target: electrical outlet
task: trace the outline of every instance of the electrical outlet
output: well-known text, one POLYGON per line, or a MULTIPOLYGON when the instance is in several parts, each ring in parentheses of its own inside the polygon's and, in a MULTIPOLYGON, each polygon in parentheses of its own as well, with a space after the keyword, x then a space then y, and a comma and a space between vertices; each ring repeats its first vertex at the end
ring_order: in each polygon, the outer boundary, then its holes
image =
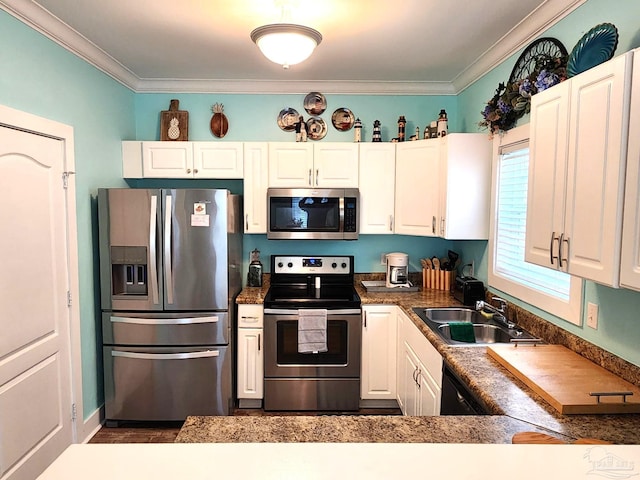
POLYGON ((598 320, 598 305, 590 302, 588 302, 587 315, 587 326, 597 330, 598 320))
POLYGON ((381 265, 386 265, 386 253, 382 253, 381 255, 380 262, 381 265))

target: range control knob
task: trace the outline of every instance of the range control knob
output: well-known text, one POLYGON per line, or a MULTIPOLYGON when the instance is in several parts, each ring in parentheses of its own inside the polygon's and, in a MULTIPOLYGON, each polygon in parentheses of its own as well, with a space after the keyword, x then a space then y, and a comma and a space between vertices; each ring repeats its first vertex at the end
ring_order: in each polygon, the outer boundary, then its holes
POLYGON ((344 270, 347 266, 346 262, 343 262, 341 265, 344 270))
POLYGON ((281 262, 280 262, 276 265, 280 268, 284 267, 283 266, 283 263, 281 262))
POLYGON ((337 268, 337 263, 333 262, 332 264, 332 268, 334 269, 337 268))
POLYGON ((290 268, 294 267, 293 266, 293 263, 292 262, 288 262, 287 266, 290 268))

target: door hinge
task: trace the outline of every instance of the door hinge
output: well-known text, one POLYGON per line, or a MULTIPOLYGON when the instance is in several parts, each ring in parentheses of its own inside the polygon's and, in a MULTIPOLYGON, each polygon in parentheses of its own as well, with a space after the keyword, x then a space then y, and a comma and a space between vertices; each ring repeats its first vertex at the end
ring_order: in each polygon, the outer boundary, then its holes
POLYGON ((67 291, 67 306, 70 307, 72 306, 72 295, 70 291, 67 291))
POLYGON ((76 421, 77 417, 77 408, 75 403, 72 404, 71 415, 72 421, 76 421))
POLYGON ((70 171, 66 171, 62 173, 63 187, 65 189, 69 188, 68 187, 68 182, 69 176, 76 173, 77 172, 70 171))

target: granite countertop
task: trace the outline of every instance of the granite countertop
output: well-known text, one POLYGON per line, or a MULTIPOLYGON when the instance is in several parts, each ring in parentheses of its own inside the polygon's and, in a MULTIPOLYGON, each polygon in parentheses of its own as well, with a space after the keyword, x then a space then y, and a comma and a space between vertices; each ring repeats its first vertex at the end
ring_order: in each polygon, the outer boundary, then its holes
MULTIPOLYGON (((452 347, 443 342, 413 311, 413 307, 431 307, 460 305, 448 291, 426 290, 402 293, 369 293, 361 286, 361 280, 380 279, 384 274, 356 275, 356 288, 364 305, 387 304, 398 305, 434 346, 457 374, 485 404, 489 410, 490 416, 440 417, 345 416, 289 417, 254 417, 233 417, 238 440, 231 431, 224 436, 238 442, 245 438, 259 439, 268 437, 275 441, 319 441, 320 435, 335 439, 325 441, 396 441, 498 443, 510 443, 512 434, 521 431, 541 431, 565 439, 596 438, 619 444, 640 444, 640 415, 561 415, 543 399, 487 354, 485 347, 452 347), (291 427, 290 434, 277 433, 286 426, 291 427), (258 433, 258 425, 262 425, 262 433, 258 433)), ((514 319, 524 329, 550 343, 562 344, 636 385, 640 385, 640 368, 621 359, 514 305, 509 304, 514 319)), ((189 417, 176 441, 187 442, 191 439, 209 437, 202 425, 208 422, 213 425, 211 437, 224 431, 225 420, 214 417, 189 417), (192 434, 200 430, 199 437, 192 434)), ((263 287, 245 288, 237 298, 236 303, 262 303, 268 287, 268 274, 263 287)))

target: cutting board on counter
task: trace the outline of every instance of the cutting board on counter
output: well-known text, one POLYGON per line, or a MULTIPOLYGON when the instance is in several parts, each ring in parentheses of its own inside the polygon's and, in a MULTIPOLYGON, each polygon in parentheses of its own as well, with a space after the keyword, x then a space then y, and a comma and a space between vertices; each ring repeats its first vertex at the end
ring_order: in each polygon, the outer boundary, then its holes
POLYGON ((640 413, 640 389, 636 386, 561 345, 522 345, 503 344, 487 346, 487 353, 543 398, 561 414, 599 414, 640 413), (598 403, 598 398, 589 394, 602 392, 631 392, 624 403, 622 396, 601 396, 598 403))

